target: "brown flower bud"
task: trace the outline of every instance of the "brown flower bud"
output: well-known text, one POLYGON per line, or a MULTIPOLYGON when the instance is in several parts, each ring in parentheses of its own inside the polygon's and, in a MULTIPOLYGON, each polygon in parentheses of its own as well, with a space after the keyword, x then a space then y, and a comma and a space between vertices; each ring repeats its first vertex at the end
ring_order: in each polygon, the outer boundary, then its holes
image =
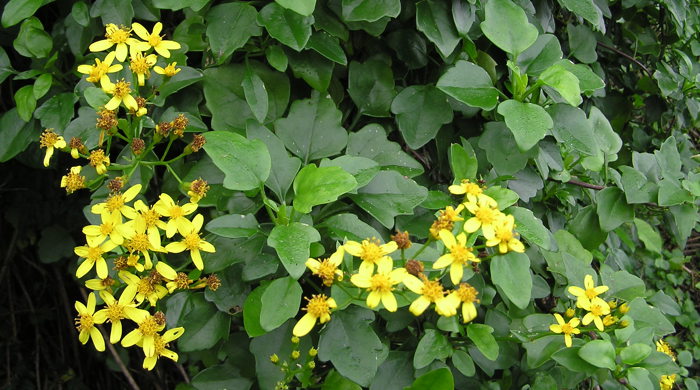
POLYGON ((411 247, 412 243, 411 243, 408 231, 400 232, 402 231, 397 231, 396 235, 391 235, 391 239, 395 242, 396 242, 399 249, 407 249, 411 247))
POLYGON ((143 139, 139 138, 133 138, 131 144, 132 152, 136 155, 140 155, 145 149, 145 142, 143 139))
POLYGON ((221 285, 221 281, 216 274, 212 274, 207 278, 206 283, 208 288, 212 291, 216 291, 221 285))
POLYGON ((409 273, 415 276, 422 275, 422 274, 424 270, 424 266, 422 262, 414 259, 409 259, 406 263, 405 267, 408 273, 409 273))

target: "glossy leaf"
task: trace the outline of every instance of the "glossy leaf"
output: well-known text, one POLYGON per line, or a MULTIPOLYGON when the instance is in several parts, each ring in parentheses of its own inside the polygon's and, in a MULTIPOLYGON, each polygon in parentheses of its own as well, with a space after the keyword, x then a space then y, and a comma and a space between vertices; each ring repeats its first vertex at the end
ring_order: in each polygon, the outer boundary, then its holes
POLYGON ((293 185, 294 191, 296 195, 294 201, 294 208, 298 211, 305 214, 310 212, 313 206, 332 202, 342 195, 356 188, 357 182, 353 176, 341 168, 336 166, 318 168, 313 163, 304 167, 297 175, 293 185))
POLYGON ((446 94, 467 105, 481 108, 485 110, 491 110, 496 107, 498 100, 498 90, 494 88, 490 77, 486 71, 478 65, 465 61, 459 61, 451 68, 441 76, 437 83, 437 87, 446 94))
POLYGON ((452 347, 448 340, 440 331, 432 329, 427 329, 419 342, 416 348, 413 361, 413 365, 417 369, 425 367, 435 360, 444 360, 452 354, 452 347))
POLYGON ((532 45, 538 37, 538 32, 535 26, 529 23, 524 10, 510 0, 490 0, 485 7, 485 19, 481 24, 481 28, 487 38, 497 46, 508 53, 516 56, 532 45))
POLYGON ((271 163, 270 156, 264 143, 258 140, 249 140, 235 133, 219 131, 205 133, 206 141, 204 148, 215 164, 225 174, 224 187, 234 190, 248 190, 259 188, 265 181, 269 175, 271 163))
POLYGON ((529 103, 522 103, 515 100, 509 100, 499 104, 497 112, 503 115, 507 126, 512 131, 518 146, 522 151, 527 151, 537 144, 539 140, 543 139, 547 131, 553 127, 553 123, 552 119, 546 111, 541 106, 529 103))
POLYGON ((414 149, 420 148, 435 137, 442 124, 451 122, 453 113, 446 96, 434 87, 427 85, 423 86, 419 85, 405 88, 396 96, 391 105, 391 110, 396 116, 399 128, 407 144, 414 149))
POLYGON ((487 325, 472 323, 467 326, 467 335, 471 341, 475 344, 481 353, 490 360, 495 361, 499 355, 499 347, 493 335, 492 334, 494 329, 487 325))
POLYGON ((501 289, 512 303, 521 309, 525 309, 529 305, 532 288, 532 278, 530 272, 530 260, 526 254, 513 252, 509 252, 505 254, 496 256, 492 259, 490 267, 493 283, 501 289))
POLYGON ((275 249, 283 265, 291 277, 295 279, 299 279, 306 269, 305 264, 310 254, 310 243, 319 241, 321 238, 317 230, 310 226, 299 222, 295 222, 288 225, 278 225, 274 227, 266 243, 275 249))
POLYGON ((302 288, 296 280, 290 277, 283 277, 275 280, 267 286, 261 296, 260 326, 267 331, 271 331, 277 328, 296 315, 299 310, 302 294, 302 288))
POLYGON ((425 34, 428 39, 436 45, 441 54, 445 57, 449 56, 460 42, 460 38, 452 20, 451 11, 446 1, 424 0, 416 3, 416 25, 417 29, 425 34))
POLYGON ((229 3, 217 5, 211 8, 207 14, 206 35, 212 51, 219 65, 230 57, 233 52, 243 47, 248 40, 253 36, 259 36, 261 33, 261 29, 256 23, 258 13, 254 7, 248 4, 242 3, 229 3))
POLYGON ((292 10, 284 8, 277 3, 270 3, 261 9, 258 15, 258 23, 265 27, 269 34, 274 38, 285 45, 297 51, 301 51, 305 46, 311 35, 311 26, 314 20, 313 16, 304 16, 292 10))

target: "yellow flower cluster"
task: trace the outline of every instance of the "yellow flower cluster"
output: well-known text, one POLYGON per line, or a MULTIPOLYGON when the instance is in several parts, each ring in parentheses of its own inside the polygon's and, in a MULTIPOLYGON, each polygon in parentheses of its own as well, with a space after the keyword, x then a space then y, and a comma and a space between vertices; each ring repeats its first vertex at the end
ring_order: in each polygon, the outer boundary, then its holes
POLYGON ((554 315, 557 324, 550 325, 550 330, 555 333, 564 335, 565 339, 565 343, 567 347, 572 347, 572 335, 581 334, 581 330, 577 328, 581 324, 585 326, 593 323, 598 331, 603 332, 605 328, 617 324, 621 327, 624 327, 624 321, 619 321, 619 316, 626 314, 629 310, 627 304, 618 305, 617 301, 606 301, 598 296, 608 291, 609 287, 604 285, 596 286, 592 275, 588 274, 584 277, 584 287, 573 286, 569 286, 568 292, 577 298, 575 307, 586 311, 585 315, 581 318, 576 317, 576 309, 572 308, 567 309, 565 316, 570 319, 567 323, 560 314, 556 313, 554 315), (611 314, 614 309, 616 311, 615 315, 611 314))
POLYGON ((82 278, 95 267, 97 278, 86 281, 87 287, 98 291, 106 307, 96 311, 95 293, 90 293, 86 305, 80 302, 75 305, 78 315, 76 322, 80 341, 84 344, 92 339, 96 349, 103 352, 105 345, 101 334, 95 325, 107 322, 112 323, 109 341, 113 344, 120 342, 125 347, 137 345, 143 349, 145 356, 143 367, 151 370, 162 355, 177 362, 177 354, 167 348, 168 343, 178 338, 184 333, 184 328, 174 328, 162 333, 165 327, 165 316, 160 312, 152 313, 138 307, 147 302, 152 308, 161 299, 176 289, 217 288, 221 281, 213 275, 193 282, 184 272, 177 272, 163 260, 163 254, 188 251, 196 268, 201 271, 204 267, 200 251, 215 252, 214 246, 202 238, 200 231, 203 224, 203 215, 197 214, 191 220, 186 217, 197 211, 198 205, 192 202, 179 205, 168 194, 161 194, 157 202, 150 206, 141 200, 135 200, 142 187, 139 183, 122 192, 120 181, 112 181, 109 186, 114 190, 103 202, 95 204, 90 209, 93 214, 99 215, 101 223, 83 227, 87 244, 75 248, 74 253, 84 259, 77 269, 76 276, 82 278), (114 267, 121 282, 118 287, 110 276, 107 261, 110 257, 114 262, 114 267), (122 338, 122 321, 128 318, 136 327, 122 338), (181 238, 164 245, 163 236, 167 239, 173 238, 177 233, 181 238), (121 287, 121 294, 118 299, 112 294, 121 287))

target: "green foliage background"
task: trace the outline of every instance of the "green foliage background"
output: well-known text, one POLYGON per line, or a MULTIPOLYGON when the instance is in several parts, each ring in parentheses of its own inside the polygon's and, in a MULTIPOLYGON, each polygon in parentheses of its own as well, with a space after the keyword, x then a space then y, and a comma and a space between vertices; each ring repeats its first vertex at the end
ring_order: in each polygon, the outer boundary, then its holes
MULTIPOLYGON (((187 327, 188 335, 177 343, 181 365, 162 364, 154 373, 141 372, 137 352, 117 351, 143 387, 216 388, 272 388, 282 374, 267 360, 272 353, 289 356, 291 331, 302 292, 313 292, 303 261, 334 251, 336 240, 387 237, 394 230, 409 230, 415 242, 425 240, 436 211, 452 203, 445 190, 454 180, 479 178, 507 189, 491 196, 509 205, 527 244, 530 267, 498 281, 478 275, 469 281, 481 291, 480 316, 467 329, 467 338, 446 321, 366 310, 360 302, 336 313, 324 330, 302 340, 303 347, 318 346, 320 362, 314 377, 322 388, 436 388, 467 387, 557 389, 600 385, 604 388, 658 388, 659 375, 676 372, 686 388, 696 389, 698 346, 698 200, 700 185, 697 156, 700 73, 700 4, 692 0, 421 0, 300 0, 212 2, 207 0, 63 1, 9 0, 2 12, 0 152, 2 217, 2 317, 8 331, 2 334, 4 384, 10 387, 121 387, 126 384, 114 357, 80 347, 72 325, 72 301, 82 299, 72 275, 77 263, 72 248, 81 244, 82 209, 92 201, 85 192, 66 197, 58 185, 71 157, 60 153, 51 169, 44 169, 37 140, 43 128, 51 127, 64 136, 80 134, 95 143, 94 101, 76 66, 93 61, 86 47, 103 34, 104 23, 164 22, 166 35, 184 46, 172 56, 184 68, 153 98, 152 121, 182 112, 189 116, 191 129, 207 133, 205 150, 171 166, 184 181, 204 177, 213 188, 200 205, 207 207, 209 240, 217 246, 217 254, 205 256, 206 272, 216 272, 224 283, 217 293, 180 292, 168 298, 162 307, 171 322, 187 327), (584 274, 597 272, 611 289, 610 296, 631 302, 630 331, 615 334, 618 350, 608 350, 609 343, 588 342, 576 356, 562 348, 561 335, 528 336, 552 322, 551 312, 566 308, 565 286, 581 284, 584 274), (639 362, 619 355, 625 342, 650 345, 662 335, 678 352, 677 365, 655 352, 639 362), (530 299, 517 303, 504 285, 516 289, 522 275, 531 279, 530 299), (272 287, 289 291, 287 311, 265 291, 272 287)), ((169 172, 146 168, 137 178, 155 190, 184 195, 169 172)))

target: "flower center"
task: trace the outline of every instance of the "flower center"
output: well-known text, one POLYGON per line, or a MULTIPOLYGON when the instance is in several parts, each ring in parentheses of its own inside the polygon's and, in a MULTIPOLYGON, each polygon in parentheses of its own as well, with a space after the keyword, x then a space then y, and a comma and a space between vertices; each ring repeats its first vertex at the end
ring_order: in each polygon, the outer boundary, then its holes
POLYGON ((314 295, 309 301, 306 308, 307 312, 314 317, 319 318, 326 315, 330 313, 330 308, 327 302, 326 296, 322 294, 318 295, 314 295))
POLYGON ((362 252, 360 257, 364 261, 375 263, 381 258, 384 254, 379 245, 377 238, 372 240, 364 240, 362 243, 362 252))
POLYGON ((317 270, 317 275, 323 279, 333 279, 337 268, 329 259, 323 259, 320 264, 317 270))
POLYGON ((85 187, 85 177, 77 173, 69 172, 66 176, 65 186, 68 192, 74 192, 85 187))
POLYGON ((573 333, 574 329, 570 324, 566 323, 562 325, 561 326, 562 333, 569 335, 573 333))
POLYGON ((147 296, 153 292, 154 288, 153 284, 149 278, 142 278, 141 280, 140 278, 137 288, 138 293, 147 296))
POLYGON ((109 196, 106 202, 106 208, 111 212, 113 212, 121 209, 124 204, 124 199, 122 195, 123 194, 118 193, 109 196))
POLYGON ((155 356, 157 357, 161 355, 164 350, 167 346, 167 343, 164 342, 162 337, 158 334, 154 334, 154 344, 155 356))
POLYGON ((153 316, 149 316, 149 317, 145 319, 142 323, 139 324, 139 329, 144 336, 151 336, 155 335, 159 327, 159 326, 153 316))
POLYGON ((199 235, 199 233, 191 233, 184 237, 183 242, 188 249, 191 250, 195 250, 199 248, 199 246, 201 239, 199 235))
POLYGON ((496 235, 502 242, 506 242, 510 241, 513 237, 513 232, 511 228, 510 230, 510 226, 502 226, 497 228, 495 233, 496 235))
POLYGON ((470 258, 474 257, 471 251, 473 248, 468 248, 461 245, 455 245, 450 247, 450 251, 454 260, 454 263, 460 264, 464 264, 468 262, 470 258))
POLYGON ((134 72, 138 74, 148 74, 151 65, 143 55, 139 54, 131 60, 130 69, 134 72))
POLYGON ((106 28, 106 33, 105 37, 112 42, 116 44, 125 43, 130 36, 130 31, 124 27, 118 27, 114 24, 108 24, 106 28))
POLYGON ((93 167, 103 163, 105 160, 105 155, 103 150, 101 149, 95 149, 97 150, 93 150, 89 156, 90 165, 93 166, 93 167))
POLYGON ((599 305, 591 305, 590 313, 598 317, 602 315, 603 315, 603 308, 599 305))
POLYGON ((463 282, 456 291, 457 295, 462 302, 469 303, 477 302, 479 300, 475 297, 478 295, 478 291, 473 287, 463 282))
POLYGON ((483 189, 477 184, 473 183, 466 183, 465 186, 465 192, 468 194, 476 195, 477 196, 483 193, 483 189))
POLYGON ((443 286, 437 281, 432 281, 428 280, 424 282, 424 285, 421 291, 421 295, 422 295, 426 298, 432 302, 435 302, 439 299, 444 297, 444 293, 443 286))
POLYGON ((183 208, 177 205, 173 205, 170 209, 170 219, 175 219, 184 216, 184 213, 183 208))
POLYGON ((59 136, 55 133, 52 131, 44 131, 40 137, 40 146, 43 147, 53 147, 59 140, 59 136))
POLYGON ((93 261, 95 261, 102 257, 103 251, 101 247, 97 246, 98 247, 90 247, 88 248, 87 259, 93 261))
POLYGON ((127 82, 122 79, 122 80, 118 81, 114 85, 114 90, 113 95, 118 98, 122 99, 126 96, 131 93, 130 82, 127 82))
POLYGON ((136 265, 137 264, 139 259, 139 255, 135 254, 132 254, 128 256, 126 261, 127 265, 132 267, 136 265))
POLYGON ((142 212, 142 216, 146 225, 147 228, 157 225, 155 224, 159 221, 160 215, 152 208, 144 212, 142 212))
POLYGON ((154 47, 158 46, 161 42, 162 41, 162 37, 156 34, 150 34, 148 40, 149 45, 153 47, 154 47))
POLYGON ((94 325, 94 321, 91 315, 87 314, 81 314, 75 319, 76 329, 79 331, 89 331, 94 325))
POLYGON ((492 224, 495 220, 496 216, 495 210, 487 206, 481 206, 476 210, 475 216, 482 224, 487 225, 492 224))
POLYGON ((113 223, 109 222, 108 222, 100 225, 100 231, 102 235, 107 236, 111 234, 114 230, 114 226, 113 223))
POLYGON ((109 321, 113 323, 120 320, 125 317, 124 312, 124 307, 118 303, 114 303, 113 305, 108 305, 107 308, 107 317, 109 321))
POLYGON ((392 284, 390 280, 387 275, 381 274, 376 274, 371 277, 370 281, 370 285, 369 289, 372 291, 376 291, 382 293, 392 292, 392 284))
POLYGON ((598 293, 596 292, 594 288, 590 288, 585 290, 585 294, 587 298, 592 299, 596 297, 597 297, 598 293))
POLYGON ((128 246, 132 252, 135 251, 145 252, 150 248, 150 243, 148 237, 146 233, 138 233, 133 236, 133 238, 129 241, 128 246))

